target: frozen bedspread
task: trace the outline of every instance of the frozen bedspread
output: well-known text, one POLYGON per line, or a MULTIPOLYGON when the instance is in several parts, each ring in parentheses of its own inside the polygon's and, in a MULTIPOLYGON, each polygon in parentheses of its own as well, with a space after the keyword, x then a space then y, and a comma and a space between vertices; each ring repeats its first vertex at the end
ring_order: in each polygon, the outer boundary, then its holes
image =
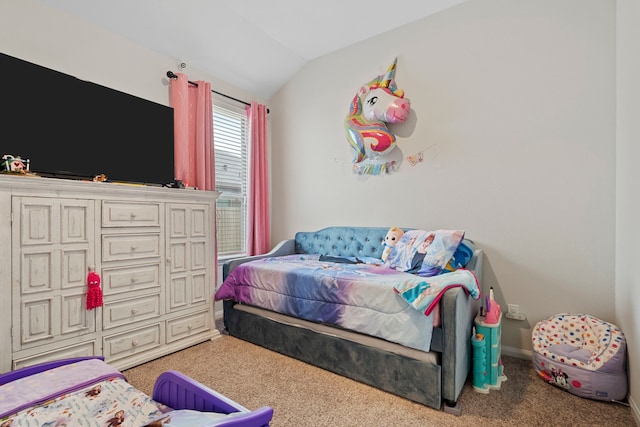
POLYGON ((233 270, 216 293, 216 300, 230 299, 311 321, 331 324, 377 337, 423 351, 429 351, 433 326, 433 316, 431 312, 445 290, 453 286, 461 286, 474 298, 479 298, 480 293, 475 275, 466 269, 427 278, 421 277, 371 264, 360 263, 354 264, 321 261, 319 255, 290 255, 262 259, 241 264, 233 270))

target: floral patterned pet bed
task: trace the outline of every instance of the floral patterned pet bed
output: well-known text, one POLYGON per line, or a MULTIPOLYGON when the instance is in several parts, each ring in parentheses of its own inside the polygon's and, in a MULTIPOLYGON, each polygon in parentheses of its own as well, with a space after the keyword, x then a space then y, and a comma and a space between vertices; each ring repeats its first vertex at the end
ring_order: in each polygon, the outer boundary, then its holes
POLYGON ((534 368, 543 379, 578 396, 599 400, 612 401, 622 401, 627 397, 628 383, 626 365, 626 341, 622 332, 617 326, 586 314, 569 314, 563 313, 551 317, 536 324, 532 332, 534 368))
POLYGON ((40 369, 24 368, 25 376, 17 375, 18 371, 0 375, 0 427, 96 426, 102 427, 129 426, 268 426, 273 413, 272 408, 264 407, 254 411, 250 411, 216 392, 175 371, 169 371, 159 377, 154 390, 154 398, 146 395, 129 384, 120 372, 106 364, 99 358, 70 359, 68 363, 52 363, 50 370, 46 364, 40 369))

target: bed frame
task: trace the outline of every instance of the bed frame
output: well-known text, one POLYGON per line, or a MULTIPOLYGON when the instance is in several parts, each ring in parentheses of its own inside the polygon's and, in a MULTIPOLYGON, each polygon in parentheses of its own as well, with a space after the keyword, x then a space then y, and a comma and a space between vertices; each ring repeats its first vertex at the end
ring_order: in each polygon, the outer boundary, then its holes
MULTIPOLYGON (((236 427, 268 427, 273 415, 273 409, 267 406, 251 411, 223 395, 176 371, 168 371, 161 374, 157 379, 154 386, 152 398, 157 402, 164 404, 175 410, 188 409, 204 412, 215 412, 222 413, 243 412, 243 414, 228 418, 228 420, 218 422, 217 426, 236 427)), ((100 356, 86 357, 73 358, 38 364, 0 375, 0 385, 6 384, 13 381, 61 366, 89 359, 96 359, 105 360, 100 356)))
MULTIPOLYGON (((239 309, 234 301, 228 300, 223 301, 225 330, 228 334, 408 399, 438 409, 445 403, 444 407, 447 412, 459 414, 460 408, 458 399, 470 371, 472 326, 480 305, 479 300, 472 300, 461 287, 447 290, 441 301, 441 326, 434 329, 431 350, 437 353, 437 363, 423 360, 328 334, 320 333, 308 328, 283 322, 251 312, 239 309)), ((383 248, 381 243, 389 227, 329 227, 315 232, 298 232, 293 239, 283 241, 267 254, 230 260, 223 265, 223 277, 226 278, 233 269, 242 263, 261 258, 301 253, 313 253, 334 256, 369 256, 380 257, 383 248)), ((466 268, 473 271, 480 282, 482 277, 482 251, 477 249, 466 268)))

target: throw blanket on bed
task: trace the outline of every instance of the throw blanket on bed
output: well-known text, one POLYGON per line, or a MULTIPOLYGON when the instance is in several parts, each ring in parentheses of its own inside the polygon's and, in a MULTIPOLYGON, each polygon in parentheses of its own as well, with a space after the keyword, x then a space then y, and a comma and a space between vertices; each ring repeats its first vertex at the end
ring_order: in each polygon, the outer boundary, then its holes
POLYGON ((17 380, 0 386, 0 425, 15 427, 27 426, 32 427, 57 426, 141 426, 167 409, 149 397, 126 382, 121 373, 98 360, 87 360, 59 367, 17 380))
POLYGON ((354 264, 319 261, 320 255, 291 255, 287 256, 266 258, 241 264, 232 271, 215 295, 216 300, 230 299, 314 322, 328 323, 428 352, 430 346, 433 321, 431 315, 425 315, 426 307, 431 309, 440 297, 441 292, 452 286, 462 286, 476 299, 479 295, 478 283, 471 272, 467 272, 467 279, 463 280, 462 275, 450 276, 450 281, 446 278, 450 273, 440 276, 431 284, 433 278, 425 278, 379 266, 362 263, 354 264), (418 306, 413 306, 406 301, 401 290, 416 288, 427 289, 418 306))
POLYGON ((426 315, 430 314, 437 304, 442 296, 444 291, 452 287, 459 286, 463 286, 472 298, 477 299, 480 297, 480 293, 476 277, 470 270, 460 269, 453 272, 431 277, 419 283, 405 281, 396 285, 394 289, 403 299, 415 309, 419 311, 424 311, 426 315))

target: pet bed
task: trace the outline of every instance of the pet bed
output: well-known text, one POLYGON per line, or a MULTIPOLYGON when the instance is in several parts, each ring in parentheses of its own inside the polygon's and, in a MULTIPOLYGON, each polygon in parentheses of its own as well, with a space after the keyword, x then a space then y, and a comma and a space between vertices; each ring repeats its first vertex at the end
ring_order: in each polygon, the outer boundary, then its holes
POLYGON ((0 425, 14 427, 31 426, 70 425, 131 426, 164 425, 259 427, 268 426, 273 414, 273 408, 266 407, 251 411, 228 398, 176 371, 168 371, 160 375, 156 381, 152 398, 131 386, 120 372, 103 362, 101 356, 60 360, 32 366, 0 375, 0 425))
POLYGON ((626 342, 622 331, 614 325, 587 314, 570 314, 562 313, 536 323, 532 333, 534 368, 544 380, 581 397, 607 401, 620 401, 627 397, 628 383, 626 368, 626 342))

